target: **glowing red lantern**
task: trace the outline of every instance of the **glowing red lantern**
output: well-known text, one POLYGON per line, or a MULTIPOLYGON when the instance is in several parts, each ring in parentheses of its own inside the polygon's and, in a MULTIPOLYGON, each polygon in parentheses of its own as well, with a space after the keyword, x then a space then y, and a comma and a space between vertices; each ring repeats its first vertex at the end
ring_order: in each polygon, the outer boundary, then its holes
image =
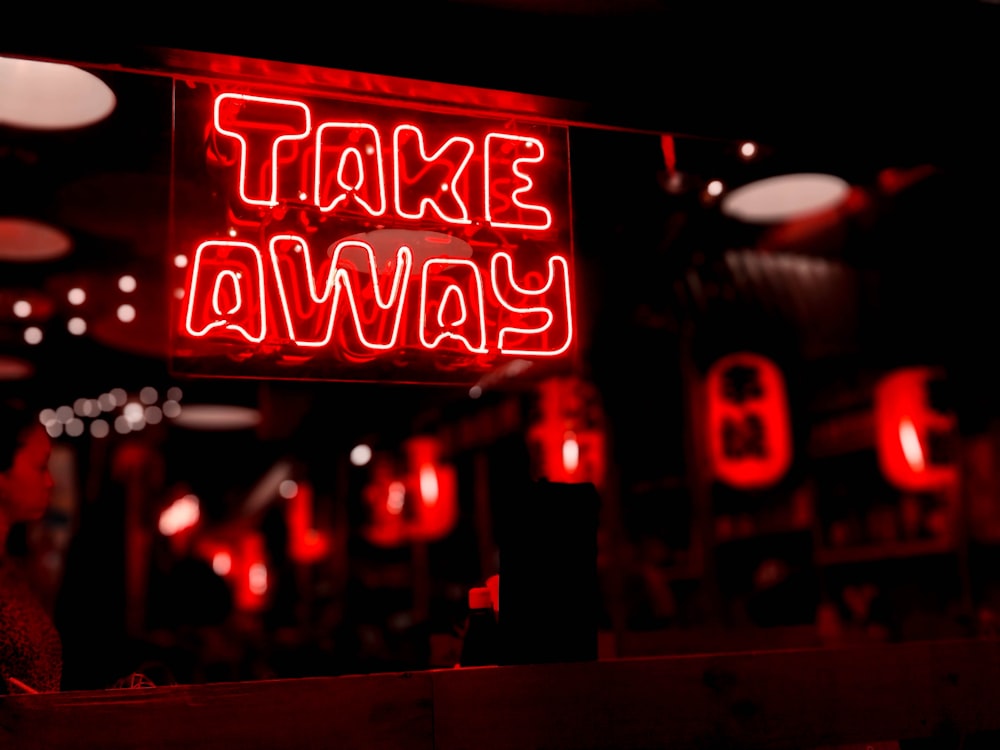
POLYGON ((441 461, 440 440, 431 436, 419 436, 409 439, 404 446, 409 470, 407 483, 409 494, 413 499, 412 516, 409 526, 410 539, 429 540, 439 539, 450 533, 456 524, 458 515, 457 498, 457 481, 454 468, 441 461))
POLYGON ((417 541, 430 541, 443 538, 453 530, 458 518, 457 479, 454 468, 442 461, 440 441, 434 436, 416 436, 404 442, 405 465, 402 471, 388 456, 379 455, 373 463, 373 478, 365 488, 364 495, 369 507, 369 521, 363 533, 370 543, 383 547, 393 547, 417 541))
POLYGON ((235 582, 234 603, 237 608, 244 611, 259 611, 265 606, 270 583, 263 535, 255 531, 247 531, 240 539, 239 554, 232 571, 236 574, 235 582))
POLYGON ((552 482, 569 483, 592 483, 597 487, 602 487, 605 479, 605 443, 601 416, 594 387, 574 377, 556 377, 541 382, 538 387, 539 417, 529 430, 527 436, 535 465, 533 473, 552 482))
POLYGON ((708 424, 707 429, 710 461, 715 478, 729 485, 741 489, 757 489, 770 486, 782 479, 790 467, 792 458, 792 434, 785 382, 782 372, 773 361, 757 353, 740 352, 723 356, 710 367, 706 379, 708 424))
POLYGON ((268 602, 268 594, 271 584, 264 537, 259 531, 237 525, 197 539, 194 548, 195 554, 210 563, 214 572, 228 583, 232 590, 234 608, 244 612, 256 612, 262 610, 268 602))
POLYGON ((898 489, 915 492, 942 490, 953 484, 957 478, 957 470, 952 464, 937 464, 932 461, 930 447, 932 440, 948 433, 955 425, 954 415, 938 413, 929 403, 929 383, 941 374, 930 367, 910 367, 893 371, 880 379, 874 390, 874 412, 876 435, 876 446, 880 469, 887 480, 898 489))
POLYGON ((200 518, 200 508, 198 496, 188 493, 175 500, 161 512, 158 522, 158 529, 164 536, 172 537, 196 526, 200 518))
POLYGON ((395 467, 389 457, 383 454, 377 454, 372 461, 372 478, 366 486, 363 493, 368 509, 369 517, 362 534, 368 542, 379 547, 394 547, 403 545, 409 541, 407 523, 404 513, 406 497, 406 485, 399 477, 395 467))
POLYGON ((193 544, 193 554, 211 564, 213 572, 224 580, 231 589, 234 608, 242 612, 258 612, 264 609, 269 600, 269 592, 272 587, 265 540, 262 533, 241 523, 237 522, 214 530, 196 539, 193 544))
POLYGON ((286 503, 285 507, 286 523, 288 534, 288 553, 290 558, 297 563, 308 564, 316 562, 326 555, 330 548, 328 535, 316 529, 313 520, 313 487, 307 482, 302 481, 294 482, 289 480, 288 484, 283 483, 281 491, 286 503))

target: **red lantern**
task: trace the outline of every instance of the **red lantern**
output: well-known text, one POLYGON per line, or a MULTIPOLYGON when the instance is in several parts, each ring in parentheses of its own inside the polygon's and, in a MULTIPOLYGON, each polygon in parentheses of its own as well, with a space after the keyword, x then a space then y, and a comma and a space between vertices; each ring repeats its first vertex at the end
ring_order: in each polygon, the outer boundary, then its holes
POLYGON ((773 485, 783 478, 791 465, 792 455, 791 425, 784 377, 778 366, 768 358, 756 353, 742 352, 727 355, 716 361, 709 369, 706 379, 709 453, 713 474, 719 480, 738 489, 758 489, 773 485))
POLYGON ((458 519, 457 480, 454 468, 442 461, 440 441, 433 436, 419 436, 408 439, 402 448, 406 459, 405 470, 401 471, 389 457, 380 454, 373 463, 373 476, 365 490, 365 498, 369 506, 369 522, 364 533, 370 543, 383 547, 401 546, 417 540, 426 541, 441 539, 452 531, 458 519))
POLYGON ((538 385, 539 417, 530 429, 527 435, 535 465, 534 473, 552 482, 569 483, 592 483, 599 488, 603 486, 605 475, 605 443, 600 412, 596 402, 596 390, 590 385, 574 377, 549 378, 538 385))
POLYGON ((451 532, 457 521, 458 512, 457 501, 457 480, 454 468, 441 461, 440 440, 431 436, 417 436, 409 439, 404 445, 408 466, 408 493, 413 499, 412 516, 409 527, 409 538, 420 540, 434 540, 442 538, 451 532))
POLYGON ((218 535, 208 536, 198 540, 195 550, 197 555, 211 564, 213 571, 231 585, 234 607, 241 612, 260 612, 269 601, 269 590, 272 584, 263 535, 258 531, 243 527, 233 526, 218 535))
POLYGON ((234 567, 234 550, 231 541, 215 536, 203 536, 196 541, 194 548, 196 556, 210 563, 214 572, 221 578, 228 581, 234 567))
POLYGON ((234 608, 240 612, 251 613, 263 611, 270 600, 270 590, 273 585, 264 536, 261 532, 240 522, 236 522, 214 530, 196 539, 192 548, 195 555, 211 564, 213 571, 228 584, 232 592, 234 608))
POLYGON ((315 528, 313 517, 313 490, 310 483, 303 481, 293 482, 289 481, 287 491, 283 482, 281 492, 285 500, 285 512, 288 535, 288 553, 290 558, 297 563, 308 564, 316 563, 330 551, 329 535, 315 528))
POLYGON ((951 464, 935 464, 930 457, 930 443, 933 438, 946 435, 955 425, 954 415, 938 413, 930 406, 928 386, 933 379, 940 377, 941 373, 929 367, 911 367, 897 370, 885 375, 877 384, 874 393, 874 411, 877 455, 882 473, 889 482, 900 490, 914 492, 943 490, 957 481, 957 469, 951 464))
POLYGON ((383 454, 377 454, 372 462, 372 477, 364 490, 364 497, 368 506, 369 517, 363 533, 367 541, 379 547, 396 547, 408 543, 408 531, 404 511, 406 496, 406 488, 404 482, 400 479, 391 458, 383 454))

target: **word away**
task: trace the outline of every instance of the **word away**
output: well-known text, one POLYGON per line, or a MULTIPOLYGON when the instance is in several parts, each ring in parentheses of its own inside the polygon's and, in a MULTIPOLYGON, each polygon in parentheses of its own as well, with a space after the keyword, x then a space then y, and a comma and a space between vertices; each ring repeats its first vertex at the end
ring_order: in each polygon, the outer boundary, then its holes
POLYGON ((417 270, 411 248, 400 244, 393 258, 379 269, 374 248, 365 241, 352 239, 336 243, 315 269, 308 242, 292 233, 273 236, 265 254, 251 242, 210 240, 198 246, 192 264, 184 324, 188 335, 256 345, 269 344, 279 351, 307 352, 322 347, 334 354, 358 353, 370 355, 403 347, 479 355, 499 352, 506 355, 550 357, 567 352, 573 337, 570 279, 567 259, 559 255, 549 256, 543 268, 519 268, 510 253, 498 251, 490 258, 488 276, 472 260, 445 257, 427 258, 417 270))

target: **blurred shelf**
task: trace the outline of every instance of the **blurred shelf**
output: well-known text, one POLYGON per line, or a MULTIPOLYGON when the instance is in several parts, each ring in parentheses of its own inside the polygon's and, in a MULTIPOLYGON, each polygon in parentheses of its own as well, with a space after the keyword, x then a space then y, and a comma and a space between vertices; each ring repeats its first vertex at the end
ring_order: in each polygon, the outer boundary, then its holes
POLYGON ((873 413, 869 408, 865 410, 849 412, 823 421, 813 426, 809 438, 808 452, 811 458, 829 458, 868 450, 874 448, 874 428, 873 413))
POLYGON ((668 475, 657 478, 641 480, 633 483, 630 487, 631 492, 635 494, 643 494, 653 492, 660 490, 677 490, 689 488, 689 482, 687 478, 683 476, 668 475))
POLYGON ((703 571, 700 565, 693 563, 687 563, 683 564, 676 564, 662 568, 661 573, 662 579, 670 582, 693 581, 700 580, 703 576, 703 571))
POLYGON ((814 523, 810 520, 801 522, 788 522, 758 523, 751 529, 734 529, 720 536, 717 528, 715 542, 717 546, 737 542, 756 539, 763 537, 770 537, 808 533, 812 533, 814 523))
POLYGON ((969 533, 968 540, 970 544, 988 548, 1000 545, 1000 519, 996 518, 993 510, 994 502, 991 496, 989 502, 991 507, 989 515, 981 512, 968 512, 969 533))
POLYGON ((891 542, 880 544, 868 544, 835 548, 821 548, 816 550, 815 560, 818 565, 823 566, 869 562, 885 560, 949 554, 958 550, 955 541, 949 538, 924 540, 891 542))

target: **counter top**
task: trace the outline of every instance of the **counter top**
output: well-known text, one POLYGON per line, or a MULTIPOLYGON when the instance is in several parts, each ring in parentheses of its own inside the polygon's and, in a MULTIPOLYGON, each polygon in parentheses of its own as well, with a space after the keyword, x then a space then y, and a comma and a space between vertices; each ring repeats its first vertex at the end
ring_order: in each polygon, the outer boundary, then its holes
POLYGON ((616 659, 584 663, 445 669, 416 672, 12 696, 0 698, 0 746, 99 748, 291 748, 304 747, 425 750, 559 748, 812 748, 858 742, 934 737, 949 738, 1000 730, 1000 640, 964 640, 689 656, 616 659))

